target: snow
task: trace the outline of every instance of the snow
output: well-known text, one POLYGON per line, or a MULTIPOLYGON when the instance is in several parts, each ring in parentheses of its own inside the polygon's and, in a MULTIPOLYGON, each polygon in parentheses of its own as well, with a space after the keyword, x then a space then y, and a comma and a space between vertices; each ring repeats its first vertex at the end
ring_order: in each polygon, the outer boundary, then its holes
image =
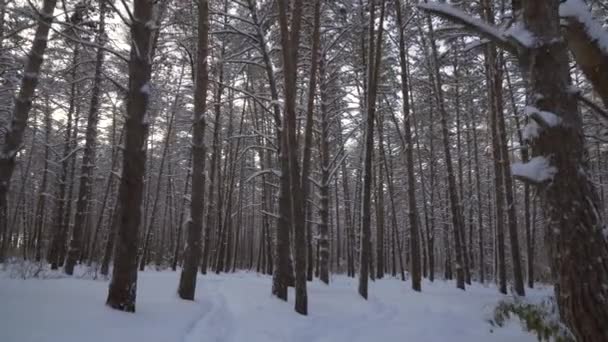
POLYGON ((482 33, 490 36, 501 41, 506 41, 505 32, 495 27, 480 19, 473 17, 467 13, 455 7, 448 4, 436 1, 431 1, 417 4, 417 7, 446 15, 462 24, 474 27, 482 33))
POLYGON ((506 35, 515 39, 519 43, 525 47, 530 48, 534 47, 536 44, 536 40, 532 32, 527 29, 522 22, 517 22, 509 28, 505 33, 506 35))
POLYGON ((522 178, 536 183, 540 183, 551 180, 557 172, 557 168, 551 165, 548 159, 542 156, 532 157, 527 163, 515 163, 511 165, 511 168, 513 176, 522 178))
POLYGON ((540 132, 540 128, 536 122, 532 121, 529 122, 529 123, 524 126, 522 134, 524 140, 527 141, 531 141, 538 137, 540 132))
POLYGON ((150 93, 150 86, 149 82, 146 82, 140 89, 140 91, 142 94, 149 95, 150 93))
MULTIPOLYGON (((532 106, 525 106, 525 114, 529 116, 537 115, 541 119, 543 124, 549 127, 553 127, 558 126, 561 122, 561 118, 552 112, 544 111, 532 106)), ((532 118, 535 119, 537 118, 532 118)))
POLYGON ((597 44, 600 49, 606 54, 608 54, 608 31, 605 30, 599 22, 593 19, 592 14, 586 4, 581 0, 565 0, 560 5, 559 12, 561 17, 571 18, 577 21, 583 25, 587 33, 597 44))
MULTIPOLYGON (((410 290, 409 284, 395 279, 386 279, 370 283, 370 298, 367 302, 357 295, 357 280, 340 276, 334 277, 328 286, 317 281, 309 283, 308 292, 310 316, 303 317, 293 311, 294 292, 290 289, 288 304, 271 296, 271 277, 246 272, 224 275, 199 275, 195 302, 181 300, 175 295, 180 272, 161 271, 139 272, 136 314, 120 312, 104 306, 108 281, 73 278, 45 279, 11 279, 6 272, 0 274, 0 340, 7 342, 60 341, 64 342, 131 341, 161 342, 174 341, 215 341, 312 342, 405 341, 410 340, 430 342, 449 341, 537 341, 534 336, 524 331, 518 322, 513 321, 502 328, 494 328, 487 322, 497 302, 505 297, 500 295, 495 287, 472 284, 466 292, 456 289, 453 283, 438 281, 434 283, 424 282, 422 294, 410 290)), ((548 294, 546 290, 531 290, 529 295, 548 294)))

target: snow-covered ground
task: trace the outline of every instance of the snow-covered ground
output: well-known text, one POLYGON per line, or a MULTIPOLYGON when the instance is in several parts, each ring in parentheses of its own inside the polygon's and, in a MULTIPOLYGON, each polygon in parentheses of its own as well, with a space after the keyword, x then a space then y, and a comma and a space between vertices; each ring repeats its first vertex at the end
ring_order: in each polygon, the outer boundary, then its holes
MULTIPOLYGON (((45 279, 13 279, 5 272, 0 274, 0 342, 56 341, 69 342, 127 341, 132 342, 210 342, 214 341, 273 342, 326 342, 415 341, 419 342, 496 341, 536 341, 535 336, 523 331, 519 323, 514 321, 501 328, 493 328, 487 321, 495 304, 501 298, 495 288, 473 285, 464 292, 456 289, 453 283, 438 281, 434 283, 424 282, 422 294, 409 290, 409 284, 395 279, 387 279, 370 283, 370 300, 366 301, 357 296, 356 281, 342 276, 333 277, 330 287, 318 282, 308 283, 309 317, 300 316, 293 311, 293 291, 287 304, 270 296, 271 277, 249 273, 199 276, 195 302, 180 300, 175 293, 180 273, 148 271, 139 274, 137 312, 133 314, 112 310, 104 305, 108 281, 73 278, 45 279)), ((531 296, 544 296, 547 290, 533 292, 531 296)))

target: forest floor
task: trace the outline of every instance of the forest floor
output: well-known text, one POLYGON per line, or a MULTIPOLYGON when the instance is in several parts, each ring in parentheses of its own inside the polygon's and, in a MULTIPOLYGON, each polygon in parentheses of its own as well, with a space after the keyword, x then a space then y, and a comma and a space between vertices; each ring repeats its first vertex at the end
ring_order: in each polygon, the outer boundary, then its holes
MULTIPOLYGON (((293 309, 294 292, 290 288, 289 303, 281 302, 270 295, 271 277, 245 272, 229 274, 198 276, 196 302, 180 300, 176 294, 179 272, 149 270, 139 273, 136 314, 129 314, 113 310, 104 305, 107 293, 108 280, 92 280, 90 274, 72 278, 61 277, 61 273, 43 273, 46 279, 36 278, 24 279, 14 272, 0 271, 0 342, 56 341, 69 342, 127 341, 132 342, 229 342, 233 341, 254 342, 349 342, 392 341, 445 342, 536 341, 536 337, 524 331, 518 321, 512 320, 503 327, 493 327, 489 322, 496 304, 502 297, 493 286, 472 285, 464 292, 456 289, 453 282, 436 281, 432 283, 424 281, 422 294, 412 291, 407 283, 391 278, 370 283, 370 298, 366 301, 358 297, 356 280, 341 276, 334 276, 329 287, 316 280, 308 285, 309 317, 299 316, 293 309)), ((549 289, 531 291, 528 296, 538 299, 549 295, 549 289)))

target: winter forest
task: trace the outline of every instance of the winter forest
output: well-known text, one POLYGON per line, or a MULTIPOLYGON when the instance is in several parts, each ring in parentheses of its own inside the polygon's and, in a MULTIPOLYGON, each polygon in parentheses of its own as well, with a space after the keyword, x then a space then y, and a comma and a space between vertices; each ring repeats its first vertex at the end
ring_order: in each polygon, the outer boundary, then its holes
POLYGON ((608 1, 600 0, 57 0, 0 0, 0 340, 5 341, 387 341, 608 341, 608 115, 608 1))

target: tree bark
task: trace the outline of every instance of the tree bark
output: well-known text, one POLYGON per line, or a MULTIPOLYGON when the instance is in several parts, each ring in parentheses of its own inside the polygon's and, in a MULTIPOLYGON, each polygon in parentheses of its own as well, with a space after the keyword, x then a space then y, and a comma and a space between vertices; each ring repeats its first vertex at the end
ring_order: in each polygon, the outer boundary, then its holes
POLYGON ((187 231, 187 242, 184 254, 184 263, 178 289, 178 294, 182 299, 194 300, 196 286, 197 270, 199 265, 202 250, 201 246, 202 220, 204 205, 205 173, 204 173, 206 152, 205 147, 204 136, 206 127, 205 114, 207 104, 206 100, 208 84, 208 66, 207 62, 209 39, 209 4, 207 0, 198 0, 198 31, 195 88, 194 109, 192 139, 192 187, 190 209, 191 216, 186 225, 187 231))
POLYGON ((376 108, 377 83, 381 60, 382 40, 385 9, 385 4, 384 0, 381 1, 381 9, 379 25, 377 34, 374 34, 375 18, 375 1, 372 0, 370 4, 369 33, 368 48, 367 79, 366 118, 365 145, 365 152, 363 172, 363 182, 361 222, 360 262, 358 292, 364 299, 368 299, 368 279, 370 275, 371 245, 371 197, 372 169, 374 137, 374 128, 376 108))
POLYGON ((608 294, 608 264, 608 247, 599 207, 599 202, 595 187, 588 177, 588 165, 581 118, 578 111, 575 95, 569 92, 570 78, 567 53, 561 36, 558 9, 560 0, 547 1, 524 1, 523 6, 523 19, 525 26, 536 38, 536 44, 521 54, 521 64, 530 84, 528 100, 530 118, 538 125, 542 125, 536 137, 530 137, 533 157, 546 158, 554 175, 551 180, 537 184, 548 225, 546 230, 552 269, 557 277, 555 289, 561 317, 579 342, 608 340, 608 307, 604 304, 608 294), (543 125, 542 119, 534 116, 535 111, 551 112, 560 119, 558 125, 543 125))
POLYGON ((53 21, 53 15, 56 4, 56 0, 44 0, 41 9, 38 13, 40 17, 34 36, 34 38, 25 67, 18 94, 16 96, 8 129, 4 136, 4 141, 0 151, 0 227, 6 227, 7 223, 7 197, 11 179, 16 163, 16 156, 22 144, 23 138, 32 104, 32 101, 38 84, 40 71, 47 45, 48 34, 53 21))
POLYGON ((452 222, 454 233, 454 246, 455 252, 457 287, 464 290, 465 288, 465 276, 463 260, 463 252, 461 242, 461 235, 460 230, 463 229, 462 209, 456 185, 450 148, 450 143, 448 123, 448 115, 445 108, 441 77, 439 67, 439 61, 436 43, 435 44, 433 26, 429 15, 427 17, 427 24, 431 35, 429 40, 431 45, 431 50, 433 58, 433 67, 435 94, 439 109, 446 167, 447 171, 448 195, 450 205, 452 222))
POLYGON ((399 29, 399 58, 401 70, 402 109, 404 117, 404 135, 407 173, 408 191, 408 200, 409 210, 408 214, 410 227, 410 243, 411 265, 410 269, 412 290, 421 292, 420 246, 419 237, 418 214, 416 197, 413 149, 413 142, 411 128, 411 123, 412 115, 410 112, 407 69, 404 29, 404 25, 402 13, 401 1, 397 0, 395 4, 397 13, 397 21, 399 29))
POLYGON ((106 304, 114 309, 130 312, 135 312, 137 285, 137 254, 139 229, 141 222, 141 207, 143 191, 143 181, 145 169, 146 152, 144 148, 147 132, 146 116, 148 108, 151 73, 151 39, 154 28, 147 24, 153 19, 154 0, 135 0, 133 6, 133 14, 136 19, 131 25, 131 38, 132 42, 129 66, 129 90, 127 100, 127 115, 125 123, 125 141, 123 167, 118 201, 120 205, 120 221, 117 233, 117 244, 115 253, 113 273, 106 304))
POLYGON ((86 222, 90 205, 90 200, 93 183, 93 177, 95 165, 95 159, 97 140, 97 127, 99 119, 99 114, 100 100, 102 88, 102 71, 104 59, 105 26, 105 19, 106 1, 100 1, 100 19, 96 42, 99 46, 96 53, 95 68, 88 116, 85 137, 85 145, 82 159, 80 179, 79 180, 79 190, 76 205, 76 211, 75 220, 64 270, 66 274, 72 275, 77 261, 81 257, 83 241, 86 222))

